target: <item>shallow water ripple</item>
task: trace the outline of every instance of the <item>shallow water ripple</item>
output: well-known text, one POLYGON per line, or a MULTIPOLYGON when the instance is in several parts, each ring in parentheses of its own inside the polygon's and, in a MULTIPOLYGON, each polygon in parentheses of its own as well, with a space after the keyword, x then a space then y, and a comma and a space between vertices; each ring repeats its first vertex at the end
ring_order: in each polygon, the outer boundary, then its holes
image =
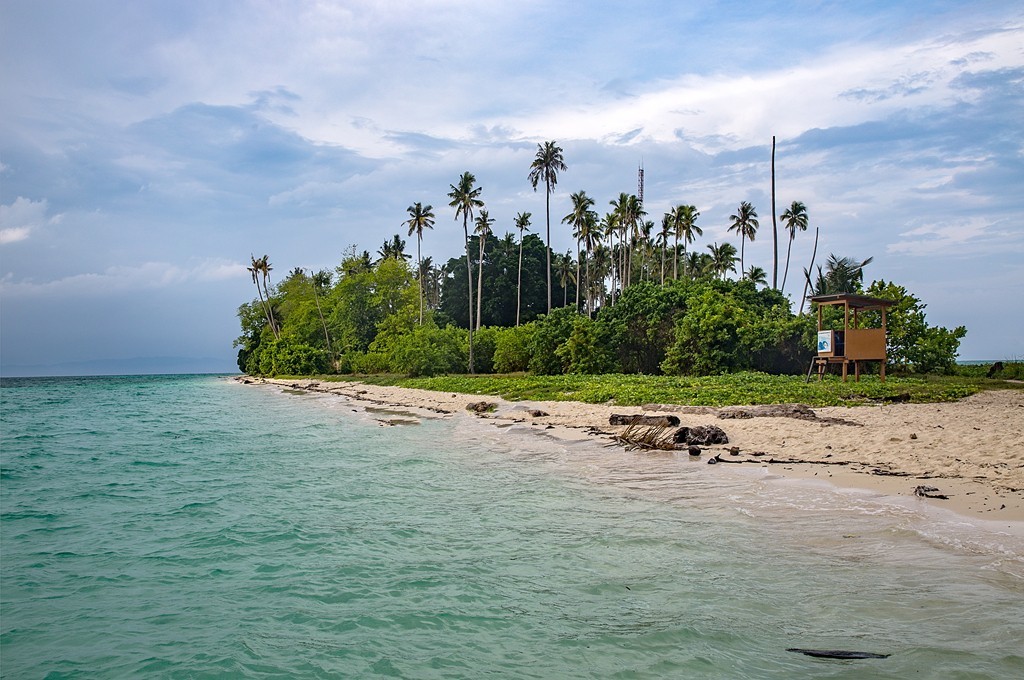
POLYGON ((2 618, 0 669, 4 677, 481 677, 782 678, 805 677, 1011 677, 1024 675, 1024 586, 1015 569, 1021 555, 977 539, 967 547, 911 512, 820 490, 773 485, 751 477, 697 475, 687 460, 663 456, 639 461, 634 454, 485 428, 467 417, 424 421, 420 427, 382 427, 343 401, 242 386, 216 377, 165 377, 3 381, 2 618), (889 653, 890 658, 839 662, 786 653, 786 647, 825 647, 889 653))

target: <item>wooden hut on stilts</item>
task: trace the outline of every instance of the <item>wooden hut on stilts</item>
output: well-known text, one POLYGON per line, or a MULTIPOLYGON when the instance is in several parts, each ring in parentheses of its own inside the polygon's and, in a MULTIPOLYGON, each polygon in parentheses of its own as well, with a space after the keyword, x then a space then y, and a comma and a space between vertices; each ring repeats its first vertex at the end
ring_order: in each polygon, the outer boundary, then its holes
POLYGON ((839 364, 844 382, 847 378, 849 366, 853 364, 855 379, 859 381, 863 361, 880 361, 880 378, 885 381, 886 359, 886 310, 895 303, 887 300, 855 294, 833 294, 810 297, 811 304, 817 304, 817 355, 813 358, 807 374, 807 380, 816 367, 820 381, 830 365, 839 364), (843 306, 843 328, 824 328, 823 309, 830 306, 843 306), (862 312, 879 310, 881 322, 880 327, 861 328, 862 312))

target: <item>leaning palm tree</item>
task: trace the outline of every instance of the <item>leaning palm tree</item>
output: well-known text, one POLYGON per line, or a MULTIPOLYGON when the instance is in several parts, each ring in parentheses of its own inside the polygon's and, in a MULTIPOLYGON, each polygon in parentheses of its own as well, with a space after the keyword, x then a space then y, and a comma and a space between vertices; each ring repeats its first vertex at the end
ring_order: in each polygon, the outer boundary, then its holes
POLYGON ((754 241, 757 229, 759 225, 755 208, 748 201, 743 201, 740 205, 737 214, 731 215, 732 224, 729 226, 728 231, 734 231, 741 236, 740 263, 741 271, 744 266, 744 250, 745 240, 749 240, 754 241))
POLYGON ((529 229, 531 213, 527 212, 520 212, 515 219, 515 225, 519 230, 520 234, 517 285, 517 298, 516 327, 520 325, 522 277, 523 241, 524 235, 529 229))
MULTIPOLYGON (((573 233, 577 246, 576 260, 577 266, 576 279, 579 280, 580 246, 583 236, 588 224, 592 223, 597 218, 592 208, 595 204, 595 200, 586 195, 585 191, 574 192, 570 197, 573 207, 572 211, 562 219, 562 223, 570 225, 573 229, 573 233)), ((576 306, 579 310, 579 286, 577 286, 576 295, 576 306)))
POLYGON ((408 226, 408 235, 412 236, 415 232, 417 240, 417 269, 420 274, 418 277, 420 309, 419 322, 421 326, 423 322, 424 300, 421 249, 422 237, 424 229, 432 229, 435 219, 431 205, 423 206, 420 201, 406 208, 410 218, 403 223, 408 226))
POLYGON ((551 310, 551 259, 550 236, 550 196, 557 181, 558 173, 567 169, 562 153, 564 151, 553 141, 549 141, 538 145, 538 149, 534 160, 531 164, 528 179, 536 192, 539 181, 543 180, 546 188, 546 222, 547 270, 548 314, 551 310))
POLYGON ((482 295, 482 271, 484 260, 486 240, 488 236, 492 233, 491 225, 494 223, 494 219, 490 218, 486 210, 481 210, 475 221, 475 226, 474 233, 478 235, 479 250, 478 263, 477 313, 476 318, 476 329, 480 331, 481 325, 482 295))
POLYGON ((483 206, 483 201, 479 198, 482 188, 474 186, 476 180, 474 175, 467 171, 460 178, 457 185, 452 184, 448 196, 451 200, 449 206, 455 208, 455 220, 461 215, 463 220, 468 285, 467 289, 468 305, 468 369, 470 374, 474 373, 473 348, 473 302, 470 245, 468 229, 468 222, 473 216, 474 209, 483 206))
POLYGON ((717 242, 708 246, 711 258, 710 266, 719 278, 725 278, 725 274, 731 271, 735 273, 736 249, 732 244, 726 242, 719 245, 717 242))
POLYGON ((257 289, 259 298, 268 324, 276 340, 280 337, 274 318, 269 293, 269 291, 264 299, 264 290, 266 286, 266 281, 272 268, 268 261, 268 256, 266 255, 258 259, 251 255, 251 266, 247 268, 251 275, 252 280, 257 289), (261 288, 259 275, 263 276, 264 287, 261 288))
POLYGON ((791 247, 797 231, 807 231, 809 220, 806 207, 802 202, 794 201, 791 205, 780 217, 784 222, 785 227, 789 233, 789 239, 782 288, 784 290, 788 273, 788 269, 790 261, 791 247))

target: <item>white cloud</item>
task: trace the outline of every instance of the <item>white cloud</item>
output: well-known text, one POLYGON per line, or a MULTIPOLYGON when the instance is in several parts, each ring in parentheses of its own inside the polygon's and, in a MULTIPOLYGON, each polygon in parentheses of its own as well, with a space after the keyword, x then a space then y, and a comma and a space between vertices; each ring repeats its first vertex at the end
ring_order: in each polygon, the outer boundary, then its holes
POLYGON ((195 283, 206 284, 235 279, 242 280, 247 276, 245 265, 234 261, 214 258, 206 259, 184 266, 163 262, 146 262, 138 265, 109 267, 102 272, 82 273, 48 281, 18 280, 10 273, 0 279, 0 293, 6 296, 65 296, 86 297, 97 295, 184 286, 195 283))
POLYGON ((48 224, 56 224, 60 222, 62 215, 47 217, 48 208, 46 200, 34 201, 20 196, 10 205, 0 205, 0 245, 27 240, 35 229, 48 224))

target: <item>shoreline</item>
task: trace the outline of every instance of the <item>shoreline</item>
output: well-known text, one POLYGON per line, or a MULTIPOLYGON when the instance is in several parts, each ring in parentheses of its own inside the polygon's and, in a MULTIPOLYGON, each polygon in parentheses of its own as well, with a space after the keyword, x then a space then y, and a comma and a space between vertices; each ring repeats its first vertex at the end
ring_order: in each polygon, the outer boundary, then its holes
MULTIPOLYGON (((705 446, 697 462, 706 463, 713 457, 732 468, 759 469, 782 478, 827 484, 838 489, 858 489, 896 498, 914 498, 917 486, 932 487, 928 494, 947 498, 916 498, 927 505, 989 524, 996 529, 1024 535, 1024 393, 1016 390, 989 390, 956 402, 933 404, 891 404, 880 406, 828 407, 786 415, 761 415, 756 407, 719 409, 651 404, 641 408, 575 402, 507 401, 499 397, 441 392, 349 382, 268 379, 240 376, 235 381, 343 396, 378 415, 381 425, 408 424, 408 416, 447 417, 457 413, 472 415, 495 426, 516 425, 566 441, 588 440, 608 444, 626 428, 609 425, 609 416, 616 414, 676 415, 684 426, 716 425, 727 433, 729 444, 705 446), (483 401, 496 406, 493 411, 473 414, 466 406, 483 401)), ((717 466, 707 466, 707 474, 713 474, 717 466)))

